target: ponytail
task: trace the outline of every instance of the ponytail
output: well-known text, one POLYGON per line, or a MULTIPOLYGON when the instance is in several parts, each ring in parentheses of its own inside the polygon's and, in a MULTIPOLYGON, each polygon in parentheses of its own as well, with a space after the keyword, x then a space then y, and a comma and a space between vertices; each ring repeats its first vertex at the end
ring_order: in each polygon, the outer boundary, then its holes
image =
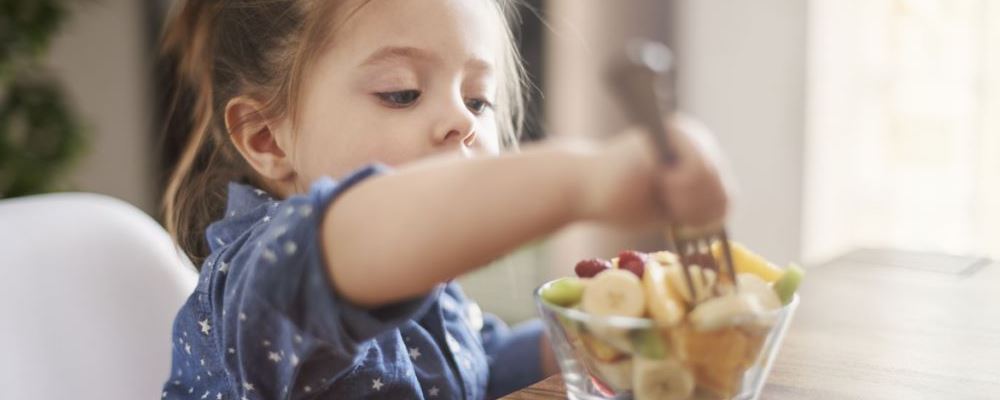
MULTIPOLYGON (((187 0, 164 32, 162 47, 164 57, 175 62, 176 84, 170 113, 175 113, 180 109, 190 111, 189 121, 168 128, 179 128, 165 133, 184 145, 178 161, 169 178, 163 201, 167 230, 196 266, 200 264, 210 251, 203 235, 206 225, 223 213, 226 176, 221 176, 212 166, 221 148, 232 145, 219 140, 215 115, 213 82, 215 36, 214 28, 220 5, 217 0, 187 0), (184 100, 191 100, 190 104, 177 104, 184 100)), ((175 120, 178 115, 169 115, 167 121, 175 120)))

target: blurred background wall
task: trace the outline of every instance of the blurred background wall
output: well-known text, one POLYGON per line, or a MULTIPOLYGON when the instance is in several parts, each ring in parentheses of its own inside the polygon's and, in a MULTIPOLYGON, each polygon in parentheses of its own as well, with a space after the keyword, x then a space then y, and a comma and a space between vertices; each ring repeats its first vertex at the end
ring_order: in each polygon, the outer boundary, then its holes
POLYGON ((154 178, 156 163, 159 157, 154 147, 155 139, 152 108, 154 91, 152 77, 153 56, 155 52, 150 43, 146 4, 129 0, 102 0, 73 3, 71 16, 53 42, 47 58, 48 65, 64 85, 68 96, 85 122, 90 137, 87 152, 72 170, 68 178, 70 185, 82 191, 104 193, 127 201, 155 215, 158 189, 154 178))

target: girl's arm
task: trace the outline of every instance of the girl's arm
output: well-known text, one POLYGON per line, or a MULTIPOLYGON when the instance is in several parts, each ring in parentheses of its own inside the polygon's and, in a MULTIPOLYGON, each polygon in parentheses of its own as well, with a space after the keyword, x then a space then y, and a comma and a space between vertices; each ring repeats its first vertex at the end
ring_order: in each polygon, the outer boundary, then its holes
POLYGON ((523 244, 552 232, 575 220, 594 220, 624 224, 663 221, 663 197, 656 180, 666 178, 656 166, 654 153, 646 136, 634 131, 603 143, 549 144, 498 157, 468 159, 442 158, 429 160, 359 184, 333 202, 323 220, 321 240, 333 286, 348 300, 362 307, 374 307, 416 297, 428 292, 436 285, 484 265, 523 244))

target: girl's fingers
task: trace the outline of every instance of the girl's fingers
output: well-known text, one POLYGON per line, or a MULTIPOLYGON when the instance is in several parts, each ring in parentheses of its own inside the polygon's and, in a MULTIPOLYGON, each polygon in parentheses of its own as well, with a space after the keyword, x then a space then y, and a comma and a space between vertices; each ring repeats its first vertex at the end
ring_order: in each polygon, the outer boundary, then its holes
POLYGON ((728 197, 717 174, 709 170, 704 169, 696 170, 676 170, 666 169, 662 175, 662 183, 665 189, 663 193, 668 215, 673 222, 685 225, 692 225, 697 226, 717 222, 725 217, 728 205, 728 197))
POLYGON ((662 169, 663 199, 672 220, 677 223, 688 225, 702 225, 718 221, 724 218, 728 207, 728 191, 721 171, 723 159, 713 137, 704 127, 692 120, 679 115, 670 126, 674 129, 668 137, 677 155, 677 162, 673 165, 662 169))

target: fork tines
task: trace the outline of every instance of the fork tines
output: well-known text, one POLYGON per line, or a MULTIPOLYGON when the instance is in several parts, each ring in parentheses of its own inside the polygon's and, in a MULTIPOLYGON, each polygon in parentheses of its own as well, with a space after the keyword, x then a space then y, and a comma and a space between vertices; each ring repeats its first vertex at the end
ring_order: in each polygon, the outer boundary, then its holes
POLYGON ((718 279, 714 291, 716 295, 725 293, 728 288, 735 288, 736 280, 728 238, 725 228, 718 226, 694 230, 686 227, 679 227, 675 226, 669 231, 670 241, 681 264, 684 277, 693 301, 697 302, 697 292, 689 270, 691 266, 695 266, 694 271, 701 275, 701 282, 707 282, 704 270, 712 270, 718 279), (716 259, 711 250, 712 244, 716 242, 720 243, 722 259, 716 259))

